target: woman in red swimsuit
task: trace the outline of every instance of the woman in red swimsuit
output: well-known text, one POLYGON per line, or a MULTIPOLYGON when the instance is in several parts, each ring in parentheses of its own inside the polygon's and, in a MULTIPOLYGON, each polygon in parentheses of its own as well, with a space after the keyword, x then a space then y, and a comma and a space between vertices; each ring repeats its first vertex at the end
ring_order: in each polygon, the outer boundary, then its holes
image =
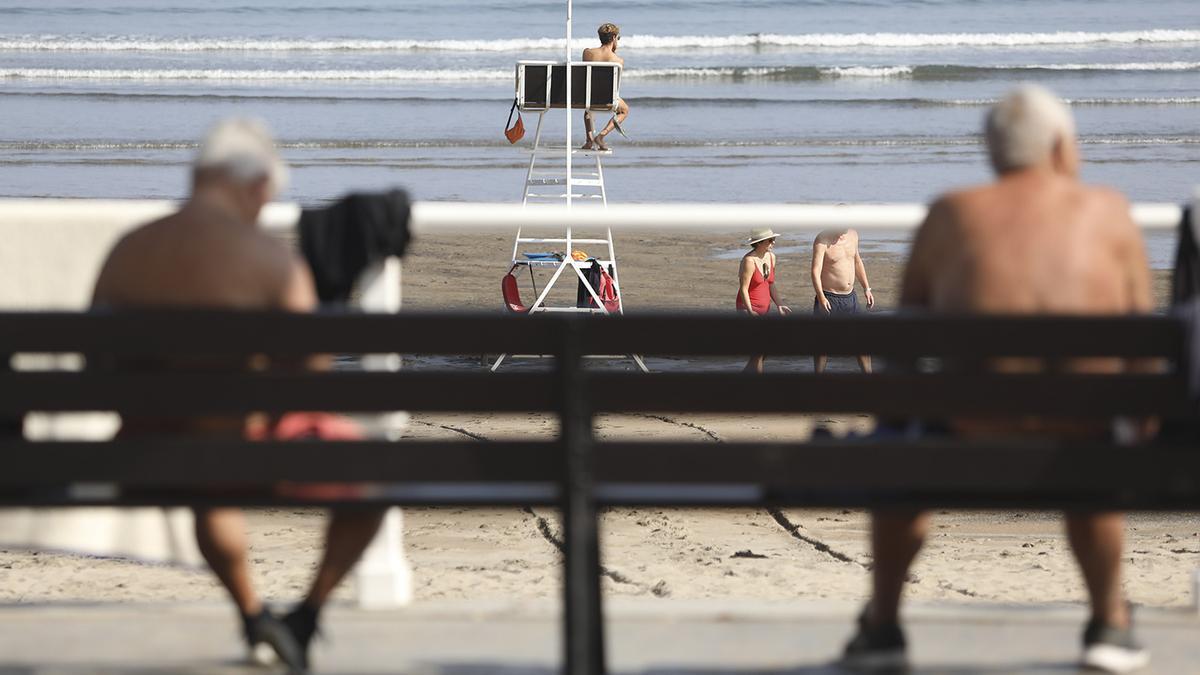
MULTIPOLYGON (((782 315, 789 314, 791 310, 780 302, 775 283, 777 260, 772 250, 778 235, 769 228, 754 229, 746 242, 752 248, 741 260, 739 275, 739 289, 736 299, 736 308, 748 316, 762 316, 768 314, 773 301, 782 315)), ((763 372, 764 355, 751 356, 745 370, 759 373, 763 372)))

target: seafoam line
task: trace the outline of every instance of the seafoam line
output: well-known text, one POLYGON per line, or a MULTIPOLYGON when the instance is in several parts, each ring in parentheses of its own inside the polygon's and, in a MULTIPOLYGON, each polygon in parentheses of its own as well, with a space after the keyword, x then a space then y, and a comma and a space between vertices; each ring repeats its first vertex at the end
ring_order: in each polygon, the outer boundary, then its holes
MULTIPOLYGON (((975 148, 983 142, 981 136, 973 134, 965 136, 831 138, 759 139, 737 140, 683 139, 631 142, 628 146, 645 149, 706 149, 837 148, 975 148)), ((385 139, 322 139, 318 140, 285 140, 277 143, 277 147, 286 150, 371 150, 509 148, 503 141, 479 139, 440 139, 408 141, 385 139)), ((158 150, 165 151, 189 151, 198 148, 196 141, 152 141, 148 140, 112 141, 79 139, 46 141, 0 141, 0 151, 17 152, 116 152, 158 150)), ((1129 135, 1084 135, 1079 138, 1080 144, 1118 146, 1185 146, 1200 145, 1200 135, 1149 136, 1129 135)))
MULTIPOLYGON (((622 36, 623 44, 632 49, 660 50, 796 48, 817 49, 869 48, 1064 46, 1119 44, 1170 44, 1200 42, 1200 30, 1178 29, 1152 29, 1123 31, 1083 31, 988 33, 821 33, 797 34, 753 33, 717 35, 685 35, 669 36, 631 33, 622 36)), ((134 35, 99 37, 84 37, 64 35, 13 35, 0 37, 0 50, 19 51, 196 52, 231 51, 277 52, 376 51, 512 52, 560 50, 566 45, 562 38, 536 37, 501 39, 314 39, 277 37, 232 39, 209 37, 160 38, 134 35)), ((572 46, 581 48, 592 45, 591 37, 573 40, 572 46)))
MULTIPOLYGON (((288 103, 344 103, 438 105, 499 105, 512 103, 508 98, 445 96, 363 95, 358 93, 339 95, 232 93, 225 92, 181 93, 118 91, 43 91, 28 89, 0 91, 0 98, 37 98, 99 100, 115 100, 213 102, 239 102, 258 101, 288 103)), ((785 98, 685 96, 644 96, 630 95, 626 100, 639 106, 662 107, 687 106, 724 107, 791 106, 801 105, 829 107, 890 106, 905 108, 980 107, 996 104, 996 98, 965 98, 957 99, 910 97, 785 98)), ((1200 96, 1100 97, 1064 98, 1065 103, 1078 106, 1200 106, 1200 96)))
MULTIPOLYGON (((711 66, 629 69, 625 78, 650 80, 767 81, 799 82, 844 79, 907 79, 933 81, 973 80, 1036 74, 1048 77, 1094 73, 1163 73, 1200 72, 1200 62, 1194 61, 1162 62, 1028 64, 1006 65, 925 64, 904 64, 826 66, 711 66)), ((215 69, 193 68, 168 69, 72 68, 0 68, 0 80, 52 80, 93 81, 116 80, 167 81, 332 82, 408 81, 413 82, 478 82, 511 80, 514 72, 508 68, 423 69, 419 68, 360 69, 215 69)))

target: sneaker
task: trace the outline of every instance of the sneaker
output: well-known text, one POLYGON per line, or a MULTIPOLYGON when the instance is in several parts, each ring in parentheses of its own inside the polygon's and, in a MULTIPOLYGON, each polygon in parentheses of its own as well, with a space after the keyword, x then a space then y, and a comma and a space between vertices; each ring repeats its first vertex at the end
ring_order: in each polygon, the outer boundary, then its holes
POLYGON ((289 670, 297 670, 301 664, 303 653, 289 629, 283 621, 266 610, 254 616, 243 616, 244 626, 244 633, 248 648, 248 662, 258 665, 269 666, 281 661, 288 666, 289 670))
POLYGON ((908 668, 905 637, 899 624, 891 623, 875 626, 868 622, 866 608, 858 618, 858 632, 846 645, 841 662, 842 666, 853 670, 883 672, 905 672, 908 668))
POLYGON ((1093 619, 1088 623, 1083 636, 1084 649, 1082 663, 1087 668, 1113 673, 1130 673, 1146 667, 1149 663, 1150 657, 1149 652, 1134 639, 1131 625, 1125 628, 1118 628, 1093 619))
POLYGON ((286 627, 292 639, 297 646, 299 655, 298 663, 300 672, 307 672, 309 665, 308 651, 314 636, 319 633, 317 621, 317 611, 302 603, 282 618, 282 622, 286 627))

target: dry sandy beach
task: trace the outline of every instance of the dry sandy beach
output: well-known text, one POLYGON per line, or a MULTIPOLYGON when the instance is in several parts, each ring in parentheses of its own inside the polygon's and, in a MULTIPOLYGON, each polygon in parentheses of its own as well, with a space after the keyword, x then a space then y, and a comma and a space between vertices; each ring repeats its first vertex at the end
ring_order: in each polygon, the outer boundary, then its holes
MULTIPOLYGON (((859 600, 866 596, 870 556, 866 543, 867 516, 856 510, 657 509, 614 509, 604 515, 605 592, 618 595, 687 599, 859 600)), ((544 509, 423 508, 405 510, 406 550, 414 568, 416 601, 443 599, 556 597, 560 593, 557 514, 544 509)), ((955 513, 940 514, 933 537, 913 573, 909 597, 962 602, 1082 602, 1085 595, 1055 513, 955 513)), ((221 592, 209 573, 122 560, 0 550, 0 602, 193 600, 221 598, 221 592)), ((733 303, 736 261, 713 259, 713 253, 734 248, 740 236, 660 234, 619 234, 617 248, 629 312, 674 309, 728 310, 733 303)), ((422 238, 415 246, 403 272, 406 309, 498 309, 500 280, 511 243, 511 234, 422 238)), ((1125 587, 1135 604, 1179 607, 1191 603, 1190 573, 1200 564, 1200 525, 1192 515, 1142 514, 1130 518, 1125 587)), ((817 424, 841 434, 852 428, 868 429, 872 422, 864 417, 815 418, 690 415, 627 415, 601 417, 596 430, 605 438, 690 438, 711 441, 805 438, 817 424)), ((270 509, 251 513, 253 560, 258 583, 268 597, 283 600, 299 597, 316 562, 322 521, 316 510, 270 509)), ((538 416, 418 415, 407 430, 411 437, 434 438, 548 436, 555 432, 550 422, 538 416)), ((779 277, 785 299, 799 312, 812 306, 804 256, 781 256, 779 277)), ((893 255, 865 255, 880 310, 894 305, 901 262, 893 255)), ((1161 303, 1169 280, 1158 273, 1155 288, 1161 303)))

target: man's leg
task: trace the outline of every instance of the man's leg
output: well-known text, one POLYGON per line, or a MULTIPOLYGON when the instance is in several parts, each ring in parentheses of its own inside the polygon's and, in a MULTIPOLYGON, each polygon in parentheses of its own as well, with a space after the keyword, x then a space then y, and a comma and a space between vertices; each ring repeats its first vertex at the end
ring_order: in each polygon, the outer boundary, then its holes
POLYGON ((872 520, 872 545, 874 560, 872 597, 868 619, 873 625, 897 624, 900 603, 909 568, 919 552, 927 535, 930 519, 928 514, 919 512, 874 512, 872 520))
POLYGON ((908 672, 907 644, 899 619, 899 608, 909 568, 921 548, 927 533, 929 516, 921 512, 877 511, 872 514, 872 547, 874 558, 871 599, 858 618, 856 632, 844 649, 842 664, 857 672, 862 669, 878 672, 908 672))
POLYGON ((608 123, 600 133, 595 136, 595 142, 597 147, 603 151, 607 149, 603 142, 606 137, 612 132, 616 124, 623 124, 629 113, 629 108, 622 99, 618 99, 617 113, 608 123))
POLYGON ((764 373, 764 363, 765 357, 762 355, 754 355, 756 356, 751 356, 743 371, 759 374, 764 373))
POLYGON ((814 365, 814 371, 819 374, 825 371, 827 363, 827 356, 823 355, 814 355, 813 359, 814 365))
POLYGON ((385 509, 366 508, 362 509, 336 509, 331 512, 327 529, 323 557, 307 597, 283 619, 300 647, 303 670, 308 668, 308 647, 318 627, 320 611, 332 592, 348 572, 352 569, 374 537, 386 513, 385 509))
POLYGON ((1123 513, 1110 513, 1066 514, 1066 528, 1069 540, 1081 569, 1091 601, 1093 618, 1115 627, 1127 627, 1130 620, 1123 598, 1120 581, 1120 567, 1123 545, 1125 521, 1123 513))
POLYGON ((247 546, 245 534, 245 518, 239 509, 222 508, 218 509, 197 509, 195 513, 195 532, 200 551, 212 570, 229 593, 242 614, 249 617, 260 613, 263 608, 251 582, 249 565, 246 558, 247 546))
POLYGON ((872 373, 872 366, 871 357, 868 355, 861 355, 857 357, 861 369, 863 373, 872 373))
POLYGON ((302 653, 288 629, 283 622, 266 611, 253 588, 247 556, 244 515, 239 509, 222 508, 218 509, 197 509, 195 513, 195 531, 199 549, 210 567, 230 594, 241 615, 245 639, 250 650, 249 660, 263 665, 271 663, 278 657, 291 668, 301 663, 302 653))
POLYGON ((591 150, 594 146, 594 124, 592 114, 585 111, 584 116, 584 125, 586 136, 586 142, 581 148, 585 150, 591 150))
POLYGON ((369 545, 379 528, 386 511, 382 509, 366 508, 362 509, 336 509, 331 512, 326 534, 324 554, 319 569, 304 603, 316 608, 321 607, 338 584, 357 562, 365 549, 369 545))

